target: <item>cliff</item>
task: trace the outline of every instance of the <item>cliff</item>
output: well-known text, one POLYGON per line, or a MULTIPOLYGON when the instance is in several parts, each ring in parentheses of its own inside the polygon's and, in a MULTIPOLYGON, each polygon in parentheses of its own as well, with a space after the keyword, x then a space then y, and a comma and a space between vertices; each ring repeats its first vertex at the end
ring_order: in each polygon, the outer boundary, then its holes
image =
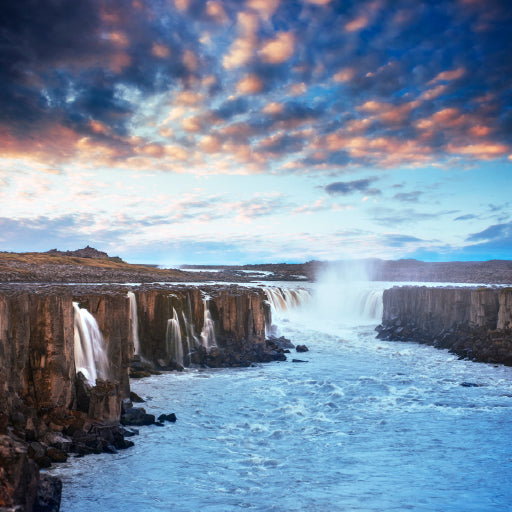
MULTIPOLYGON (((40 287, 32 290, 4 287, 0 292, 0 463, 0 507, 22 506, 22 510, 37 510, 38 495, 42 487, 53 492, 59 484, 53 481, 49 487, 47 478, 40 480, 38 467, 46 467, 54 461, 65 460, 68 452, 81 450, 85 453, 106 449, 108 443, 88 433, 92 425, 100 423, 111 433, 117 432, 122 398, 129 396, 128 368, 131 356, 128 301, 125 294, 73 290, 69 287, 40 287), (75 357, 75 333, 73 300, 92 309, 104 334, 109 361, 108 382, 97 382, 98 386, 85 388, 86 401, 79 402, 80 381, 76 378, 75 357)), ((117 449, 129 446, 122 435, 115 442, 117 449)))
POLYGON ((405 286, 385 290, 383 296, 383 315, 382 324, 377 328, 379 339, 413 341, 449 349, 460 356, 479 361, 512 365, 512 288, 436 288, 405 286))
POLYGON ((143 359, 164 368, 179 368, 184 366, 197 365, 213 367, 232 366, 248 366, 251 362, 282 359, 282 352, 277 353, 266 345, 265 334, 266 325, 270 322, 270 308, 265 293, 260 289, 235 286, 214 286, 188 287, 184 286, 158 287, 142 287, 135 292, 139 322, 140 354, 143 359))
POLYGON ((179 369, 192 365, 215 367, 248 365, 255 361, 285 359, 284 352, 265 340, 265 328, 270 322, 270 308, 263 290, 232 286, 210 286, 200 287, 147 285, 138 287, 128 296, 128 286, 29 286, 1 285, 0 290, 0 508, 20 505, 22 510, 37 510, 38 495, 44 492, 58 494, 59 482, 39 478, 39 468, 66 459, 68 453, 88 454, 125 448, 133 444, 123 438, 126 431, 119 425, 123 401, 130 396, 129 372, 135 358, 146 375, 147 365, 163 369, 179 369), (136 346, 140 357, 133 358, 136 346), (82 363, 83 373, 76 373, 82 363))

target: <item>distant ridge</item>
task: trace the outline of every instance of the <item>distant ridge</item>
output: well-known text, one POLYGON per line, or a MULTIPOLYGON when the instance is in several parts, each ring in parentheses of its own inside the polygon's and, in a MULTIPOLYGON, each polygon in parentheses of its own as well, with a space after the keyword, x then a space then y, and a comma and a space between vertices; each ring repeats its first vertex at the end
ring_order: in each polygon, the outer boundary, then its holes
POLYGON ((105 252, 100 251, 88 245, 82 249, 78 249, 73 251, 61 251, 57 249, 53 249, 45 252, 44 254, 59 256, 66 256, 86 258, 97 259, 107 259, 113 261, 124 263, 124 261, 119 256, 111 257, 105 252))

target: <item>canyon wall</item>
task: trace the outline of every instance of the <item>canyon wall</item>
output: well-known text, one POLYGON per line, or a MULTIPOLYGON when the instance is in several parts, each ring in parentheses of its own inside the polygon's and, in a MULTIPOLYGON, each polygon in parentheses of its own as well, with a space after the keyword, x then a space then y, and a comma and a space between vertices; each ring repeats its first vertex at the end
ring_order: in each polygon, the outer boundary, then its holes
POLYGON ((383 296, 383 315, 382 324, 377 327, 379 339, 410 341, 428 344, 441 348, 446 348, 461 356, 479 361, 512 365, 512 288, 436 288, 408 286, 385 289, 383 296))
POLYGON ((213 367, 232 366, 246 366, 252 362, 272 360, 272 356, 276 354, 266 346, 265 333, 266 326, 270 321, 270 308, 265 293, 260 289, 235 286, 213 286, 189 287, 185 286, 161 287, 150 286, 135 290, 139 323, 140 354, 143 359, 164 368, 197 365, 213 367), (174 318, 175 331, 170 330, 169 321, 174 318))
MULTIPOLYGON (((231 286, 210 286, 200 287, 144 285, 133 290, 137 304, 138 332, 133 333, 128 286, 0 286, 0 509, 21 506, 21 510, 37 510, 37 495, 40 483, 38 466, 45 467, 52 462, 65 459, 70 452, 82 454, 113 450, 129 446, 119 425, 122 401, 130 395, 129 373, 136 358, 140 364, 160 369, 180 369, 184 366, 246 366, 255 361, 267 361, 285 358, 282 351, 266 342, 265 330, 270 321, 270 308, 263 290, 231 286), (98 380, 93 388, 87 382, 87 376, 76 375, 75 358, 76 329, 74 316, 86 309, 94 318, 103 336, 108 362, 107 380, 98 380), (138 337, 139 357, 134 356, 136 333, 138 337)), ((57 489, 59 482, 49 482, 46 478, 44 488, 57 489)))

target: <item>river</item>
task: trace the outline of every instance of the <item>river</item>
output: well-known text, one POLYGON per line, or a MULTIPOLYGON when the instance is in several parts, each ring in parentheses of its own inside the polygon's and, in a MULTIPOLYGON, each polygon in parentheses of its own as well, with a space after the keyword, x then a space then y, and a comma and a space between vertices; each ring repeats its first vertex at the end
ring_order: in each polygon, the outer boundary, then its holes
POLYGON ((288 361, 257 365, 251 368, 210 370, 190 369, 180 373, 169 373, 131 382, 132 390, 146 399, 145 410, 156 415, 175 412, 178 419, 174 425, 141 427, 133 448, 112 455, 102 454, 73 459, 50 470, 64 480, 62 512, 139 511, 228 512, 238 510, 271 511, 465 511, 510 511, 512 506, 512 444, 510 438, 512 415, 512 368, 460 360, 446 351, 411 343, 378 341, 374 329, 380 320, 373 291, 371 308, 352 293, 332 294, 320 287, 312 300, 298 307, 273 313, 278 333, 309 347, 309 352, 289 354, 288 361))

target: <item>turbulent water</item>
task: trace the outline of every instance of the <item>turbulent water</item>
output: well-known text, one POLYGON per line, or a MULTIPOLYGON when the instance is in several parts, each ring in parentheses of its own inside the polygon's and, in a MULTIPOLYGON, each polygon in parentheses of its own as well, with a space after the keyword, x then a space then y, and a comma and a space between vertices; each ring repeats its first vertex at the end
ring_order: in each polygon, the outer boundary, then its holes
POLYGON ((447 352, 417 344, 376 341, 374 330, 380 311, 373 291, 337 294, 321 292, 299 307, 274 312, 276 328, 296 344, 307 344, 310 352, 290 355, 288 360, 245 369, 191 370, 132 381, 132 389, 148 400, 144 407, 152 414, 175 412, 179 421, 164 427, 141 427, 135 447, 115 455, 89 456, 62 464, 51 472, 62 477, 64 484, 62 511, 229 511, 246 509, 260 511, 509 511, 512 505, 512 444, 510 438, 512 415, 512 368, 462 361, 447 352), (290 362, 293 357, 307 362, 290 362))

